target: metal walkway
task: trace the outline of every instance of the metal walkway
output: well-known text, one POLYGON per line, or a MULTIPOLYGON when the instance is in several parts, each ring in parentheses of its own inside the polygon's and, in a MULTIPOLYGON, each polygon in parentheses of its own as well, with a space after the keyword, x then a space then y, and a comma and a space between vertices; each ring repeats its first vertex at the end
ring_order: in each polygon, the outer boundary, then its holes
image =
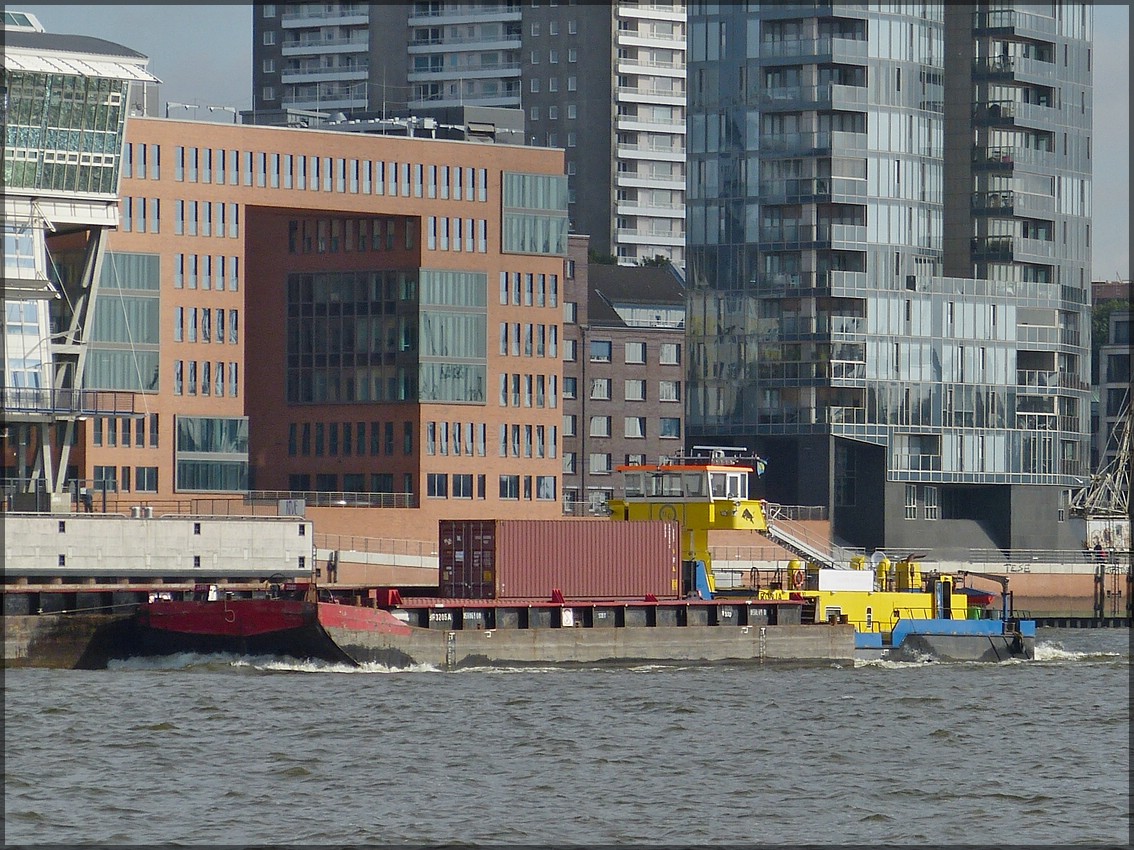
POLYGON ((759 533, 778 545, 808 562, 813 562, 824 568, 837 569, 851 569, 850 558, 863 553, 835 546, 828 540, 811 533, 803 526, 786 518, 778 505, 769 503, 764 503, 766 528, 759 533))

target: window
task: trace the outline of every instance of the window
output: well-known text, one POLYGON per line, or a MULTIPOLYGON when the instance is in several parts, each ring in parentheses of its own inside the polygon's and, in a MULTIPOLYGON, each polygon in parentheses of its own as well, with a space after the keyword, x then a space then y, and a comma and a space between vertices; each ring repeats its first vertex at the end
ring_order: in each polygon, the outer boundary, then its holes
POLYGON ((646 435, 645 431, 646 425, 645 417, 625 417, 624 422, 624 436, 628 438, 644 438, 646 435))
POLYGON ((608 453, 591 453, 589 456, 589 471, 593 474, 610 474, 612 470, 612 456, 608 453))
POLYGON ((563 398, 568 399, 575 399, 577 391, 577 377, 564 377, 563 398))
POLYGON ((923 488, 924 498, 925 520, 935 520, 939 519, 938 488, 935 486, 926 486, 923 488))
POLYGON ((629 379, 624 381, 624 397, 626 401, 644 401, 646 396, 646 380, 629 379))
POLYGON ((556 499, 556 480, 554 476, 536 476, 536 499, 552 501, 556 499))
POLYGON ((625 345, 625 362, 629 364, 644 364, 646 361, 646 344, 643 342, 627 342, 625 345))
POLYGON ((600 378, 591 380, 590 398, 600 400, 609 400, 611 397, 611 379, 607 378, 600 378))
POLYGON ((680 365, 681 345, 677 343, 662 343, 660 347, 660 353, 659 362, 663 365, 680 365))
POLYGON ((659 421, 659 437, 669 439, 679 439, 681 436, 681 419, 677 417, 662 417, 659 421))
POLYGON ((134 473, 135 477, 135 490, 142 492, 156 492, 158 489, 158 467, 135 467, 134 473))
POLYGON ((567 362, 575 362, 577 359, 577 340, 564 340, 564 360, 567 362))
POLYGON ((519 475, 501 475, 499 478, 499 498, 503 500, 519 500, 519 475))
POLYGON ((590 362, 611 362, 612 346, 610 341, 595 340, 590 343, 590 362))
POLYGON ((665 402, 681 402, 681 385, 679 381, 659 381, 659 400, 665 402))
POLYGON ((589 435, 595 437, 609 437, 611 434, 611 418, 608 416, 591 416, 590 420, 589 435))
POLYGON ((427 496, 430 498, 448 498, 448 478, 447 474, 430 473, 427 476, 427 496))
POLYGON ((904 518, 908 520, 916 518, 917 509, 916 494, 917 486, 908 483, 905 487, 905 503, 904 518))
POLYGON ((470 474, 454 474, 452 477, 452 498, 473 499, 473 476, 470 474))
POLYGON ((563 430, 564 436, 572 437, 576 436, 576 416, 567 414, 563 418, 563 430))

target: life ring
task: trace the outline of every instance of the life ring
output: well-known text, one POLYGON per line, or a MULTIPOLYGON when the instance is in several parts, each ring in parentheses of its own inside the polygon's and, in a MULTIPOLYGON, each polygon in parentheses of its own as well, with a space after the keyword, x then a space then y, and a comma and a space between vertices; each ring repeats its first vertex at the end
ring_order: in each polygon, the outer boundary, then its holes
POLYGON ((801 589, 804 584, 804 574, 802 570, 797 570, 793 573, 792 580, 792 584, 795 589, 801 589))

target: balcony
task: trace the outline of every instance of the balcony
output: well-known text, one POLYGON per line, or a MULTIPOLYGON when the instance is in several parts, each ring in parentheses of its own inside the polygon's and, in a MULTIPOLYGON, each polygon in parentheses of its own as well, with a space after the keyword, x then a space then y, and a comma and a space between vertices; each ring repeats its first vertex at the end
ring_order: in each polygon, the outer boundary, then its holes
POLYGON ((662 47, 685 48, 686 39, 684 33, 667 33, 641 29, 619 29, 616 34, 616 45, 620 47, 662 47))
POLYGON ((473 49, 480 50, 518 50, 522 45, 520 33, 511 34, 498 33, 476 36, 415 39, 408 46, 409 54, 421 54, 473 49))
POLYGON ((286 69, 281 72, 281 83, 286 84, 304 84, 345 80, 355 80, 364 81, 368 79, 368 69, 355 67, 326 68, 316 67, 317 68, 291 69, 286 69))
POLYGON ((1023 34, 1039 34, 1053 37, 1057 31, 1057 25, 1054 18, 1016 10, 1003 9, 983 11, 974 13, 973 26, 976 31, 998 30, 1023 34))
POLYGON ((458 3, 447 7, 440 4, 440 8, 430 8, 414 9, 410 11, 408 22, 409 27, 445 24, 470 24, 483 23, 487 15, 498 16, 497 20, 520 21, 522 12, 518 4, 504 4, 477 6, 470 3, 458 3))
POLYGON ((302 39, 285 42, 282 46, 281 55, 285 57, 308 55, 315 55, 331 52, 359 52, 366 51, 369 46, 368 34, 363 32, 361 37, 317 39, 302 39))
POLYGON ((866 363, 858 362, 832 361, 830 364, 830 377, 832 381, 851 380, 866 380, 866 363))
POLYGON ((973 63, 973 76, 981 76, 1010 77, 1014 74, 1016 65, 1016 57, 1008 56, 999 56, 995 57, 984 57, 976 58, 973 63))
POLYGON ((833 244, 842 243, 857 246, 863 245, 867 240, 867 228, 863 225, 833 224, 820 223, 816 235, 818 241, 824 242, 828 241, 833 244))
POLYGON ((464 79, 480 78, 506 74, 518 74, 522 65, 518 62, 506 62, 493 65, 472 65, 468 64, 452 65, 447 65, 441 68, 415 69, 410 70, 407 77, 410 82, 424 82, 448 80, 458 76, 464 79))
POLYGON ((316 10, 301 12, 289 12, 282 14, 281 21, 284 28, 290 28, 306 26, 318 26, 323 24, 332 23, 337 26, 360 25, 365 25, 369 23, 368 3, 355 7, 348 7, 342 6, 332 11, 316 10))
POLYGON ((997 259, 1006 260, 1012 260, 1014 249, 1014 241, 1012 236, 986 236, 984 237, 972 237, 970 246, 972 255, 987 260, 997 259))
POLYGON ((1015 118, 1017 105, 1015 101, 1005 100, 979 102, 973 103, 972 114, 974 119, 983 122, 996 124, 1001 123, 1011 124, 1015 118))
POLYGON ((991 147, 973 146, 973 162, 975 167, 984 167, 1000 170, 1011 170, 1017 162, 1022 165, 1050 168, 1054 166, 1054 155, 1052 151, 1039 148, 1009 147, 991 147))
POLYGON ((652 86, 620 86, 616 88, 617 94, 624 100, 635 102, 641 102, 683 106, 685 104, 686 92, 668 87, 652 86))
POLYGON ((665 120, 642 116, 618 115, 616 119, 616 128, 621 131, 651 131, 656 132, 664 130, 664 132, 684 135, 686 131, 685 118, 673 118, 665 120))
POLYGON ((824 408, 824 418, 827 423, 832 424, 846 424, 863 425, 868 424, 866 409, 861 407, 833 406, 824 408))
POLYGON ((619 200, 616 206, 616 216, 638 216, 684 220, 685 212, 685 205, 676 203, 656 203, 639 200, 619 200))
POLYGON ((622 244, 653 245, 671 247, 682 247, 685 243, 685 234, 668 230, 661 230, 650 228, 633 229, 627 228, 620 228, 615 231, 616 240, 622 244))
POLYGON ((1011 215, 1014 207, 1015 195, 1014 191, 1006 190, 1007 191, 973 192, 971 205, 973 210, 980 211, 993 211, 1011 215))
POLYGON ((685 74, 685 63, 683 59, 662 60, 654 59, 624 58, 620 56, 617 60, 617 74, 663 74, 667 76, 677 76, 683 78, 685 74))
POLYGON ((918 471, 941 471, 941 456, 934 454, 907 454, 895 452, 892 457, 893 466, 895 470, 918 471))

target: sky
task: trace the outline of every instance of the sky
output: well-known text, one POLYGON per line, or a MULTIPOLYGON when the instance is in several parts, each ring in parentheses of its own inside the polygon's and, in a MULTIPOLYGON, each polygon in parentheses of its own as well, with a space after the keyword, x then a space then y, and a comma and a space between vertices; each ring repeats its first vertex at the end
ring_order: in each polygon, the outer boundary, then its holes
MULTIPOLYGON (((150 56, 149 70, 163 82, 158 93, 159 115, 167 102, 199 105, 196 111, 171 106, 170 117, 192 117, 198 120, 232 121, 230 110, 207 111, 207 105, 247 109, 251 107, 251 52, 252 6, 237 4, 183 5, 116 5, 8 4, 7 10, 34 13, 49 32, 95 36, 115 42, 150 56)), ((1130 280, 1130 126, 1129 9, 1126 5, 1095 4, 1093 133, 1092 152, 1094 163, 1092 244, 1094 280, 1130 280)))

